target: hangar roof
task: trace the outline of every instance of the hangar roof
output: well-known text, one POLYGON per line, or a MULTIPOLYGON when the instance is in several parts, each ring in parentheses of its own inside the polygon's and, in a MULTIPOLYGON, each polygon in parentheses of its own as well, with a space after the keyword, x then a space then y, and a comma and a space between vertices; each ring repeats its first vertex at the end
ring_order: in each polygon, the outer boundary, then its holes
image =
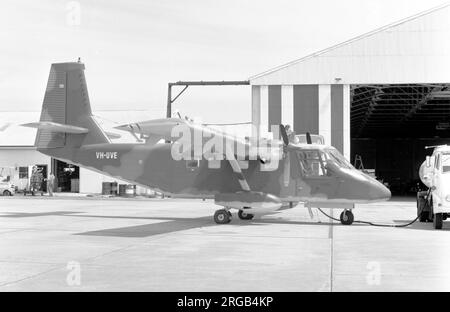
POLYGON ((450 83, 450 4, 445 4, 352 39, 254 76, 249 79, 252 85, 282 85, 305 84, 397 84, 450 83))

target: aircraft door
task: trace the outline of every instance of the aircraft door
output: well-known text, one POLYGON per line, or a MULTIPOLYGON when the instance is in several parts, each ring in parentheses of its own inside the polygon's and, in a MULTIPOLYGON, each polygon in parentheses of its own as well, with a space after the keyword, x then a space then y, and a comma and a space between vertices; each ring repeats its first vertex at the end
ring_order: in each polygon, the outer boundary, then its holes
POLYGON ((299 197, 316 197, 325 199, 334 198, 338 191, 340 182, 334 174, 333 176, 333 168, 329 168, 322 152, 318 150, 297 150, 291 157, 295 165, 291 169, 297 171, 292 173, 295 178, 296 184, 296 195, 299 197))

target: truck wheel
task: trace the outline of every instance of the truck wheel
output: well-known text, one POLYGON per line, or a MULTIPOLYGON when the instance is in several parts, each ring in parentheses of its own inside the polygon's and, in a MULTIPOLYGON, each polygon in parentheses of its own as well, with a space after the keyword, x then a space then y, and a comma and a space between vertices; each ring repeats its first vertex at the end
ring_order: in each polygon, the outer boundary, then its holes
POLYGON ((435 229, 442 229, 443 223, 443 213, 436 213, 435 215, 434 213, 433 224, 435 229))
POLYGON ((12 196, 11 192, 7 190, 6 189, 3 193, 3 196, 12 196))

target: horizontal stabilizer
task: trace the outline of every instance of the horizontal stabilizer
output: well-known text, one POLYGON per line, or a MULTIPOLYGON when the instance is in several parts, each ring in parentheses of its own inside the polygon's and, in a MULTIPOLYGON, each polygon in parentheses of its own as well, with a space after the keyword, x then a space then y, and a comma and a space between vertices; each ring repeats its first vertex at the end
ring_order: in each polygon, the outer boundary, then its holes
POLYGON ((42 130, 46 130, 52 132, 68 133, 75 134, 84 134, 89 132, 89 130, 85 128, 70 125, 57 123, 53 122, 43 121, 39 122, 37 122, 24 124, 21 125, 25 127, 36 128, 42 130))

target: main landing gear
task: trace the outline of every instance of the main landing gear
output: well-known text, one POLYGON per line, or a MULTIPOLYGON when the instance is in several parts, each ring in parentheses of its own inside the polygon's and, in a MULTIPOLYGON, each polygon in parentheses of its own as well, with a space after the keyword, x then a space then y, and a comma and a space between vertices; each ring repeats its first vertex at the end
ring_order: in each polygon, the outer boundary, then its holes
POLYGON ((231 222, 231 218, 232 216, 230 211, 226 209, 219 209, 221 210, 217 210, 214 215, 214 221, 218 224, 227 224, 231 222))
POLYGON ((340 220, 343 225, 350 225, 352 224, 354 220, 354 216, 351 210, 345 210, 341 213, 340 218, 340 220))
MULTIPOLYGON (((218 224, 227 224, 231 222, 232 216, 231 212, 226 208, 218 210, 217 210, 214 215, 214 221, 218 224)), ((254 218, 254 214, 246 213, 245 211, 246 207, 243 209, 239 210, 238 215, 238 217, 242 220, 250 220, 254 218)))
POLYGON ((249 213, 246 213, 245 211, 246 207, 245 206, 243 210, 239 210, 238 215, 241 220, 249 220, 253 219, 254 215, 249 213))

